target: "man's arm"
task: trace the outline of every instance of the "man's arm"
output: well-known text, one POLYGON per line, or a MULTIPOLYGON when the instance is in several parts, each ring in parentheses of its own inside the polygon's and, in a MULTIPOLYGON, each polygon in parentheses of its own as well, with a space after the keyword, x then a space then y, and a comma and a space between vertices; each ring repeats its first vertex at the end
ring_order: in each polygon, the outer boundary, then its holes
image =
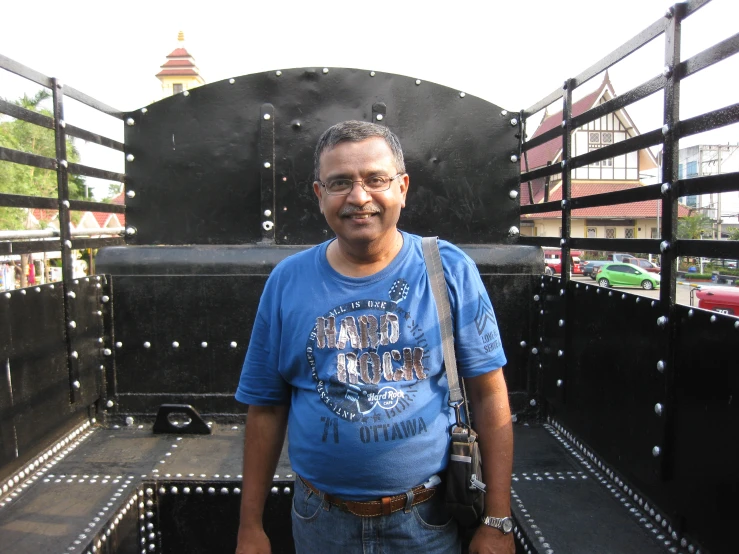
MULTIPOLYGON (((483 466, 484 481, 486 485, 485 504, 485 515, 499 518, 510 516, 510 498, 513 452, 513 432, 506 384, 502 368, 476 377, 465 379, 475 430, 478 434, 483 466)), ((515 550, 513 533, 505 535, 499 530, 481 524, 470 545, 469 554, 513 554, 515 550)))
POLYGON ((258 406, 250 405, 246 419, 244 445, 243 478, 240 524, 236 554, 269 554, 271 550, 270 544, 263 527, 263 512, 267 496, 284 442, 289 406, 258 406))

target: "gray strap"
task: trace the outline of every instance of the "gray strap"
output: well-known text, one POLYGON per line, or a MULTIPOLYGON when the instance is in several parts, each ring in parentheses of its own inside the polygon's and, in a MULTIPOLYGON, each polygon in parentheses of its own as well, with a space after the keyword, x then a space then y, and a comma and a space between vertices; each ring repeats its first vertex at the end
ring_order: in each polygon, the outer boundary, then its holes
POLYGON ((441 258, 438 246, 437 237, 423 237, 422 242, 423 254, 430 280, 431 288, 435 299, 440 326, 442 341, 442 350, 450 391, 449 402, 456 404, 464 401, 464 395, 460 386, 454 349, 454 342, 451 317, 451 312, 441 258))

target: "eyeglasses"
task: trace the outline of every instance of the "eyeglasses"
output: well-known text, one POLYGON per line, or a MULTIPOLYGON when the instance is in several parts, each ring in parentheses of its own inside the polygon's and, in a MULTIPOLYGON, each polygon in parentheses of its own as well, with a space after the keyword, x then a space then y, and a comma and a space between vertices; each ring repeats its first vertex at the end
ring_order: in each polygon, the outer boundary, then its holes
POLYGON ((405 174, 400 173, 392 177, 388 177, 376 175, 372 176, 356 181, 349 179, 335 179, 326 183, 318 181, 325 189, 328 195, 333 195, 338 196, 350 194, 353 188, 354 183, 360 183, 363 189, 369 193, 386 191, 390 188, 392 181, 405 174))

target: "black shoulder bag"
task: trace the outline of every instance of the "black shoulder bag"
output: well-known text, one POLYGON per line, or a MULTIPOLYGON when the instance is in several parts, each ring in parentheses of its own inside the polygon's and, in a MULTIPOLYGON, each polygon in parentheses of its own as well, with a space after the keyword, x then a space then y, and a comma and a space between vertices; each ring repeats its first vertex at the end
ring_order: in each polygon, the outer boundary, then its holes
POLYGON ((464 384, 459 380, 456 364, 450 307, 440 254, 436 237, 423 237, 422 242, 424 258, 437 308, 442 340, 442 351, 450 390, 448 405, 455 410, 456 422, 450 429, 451 440, 450 455, 446 475, 446 504, 459 525, 465 528, 476 527, 480 522, 484 509, 484 495, 486 486, 482 481, 482 462, 476 432, 467 424, 470 420, 464 384), (465 422, 462 417, 462 407, 465 411, 465 422))

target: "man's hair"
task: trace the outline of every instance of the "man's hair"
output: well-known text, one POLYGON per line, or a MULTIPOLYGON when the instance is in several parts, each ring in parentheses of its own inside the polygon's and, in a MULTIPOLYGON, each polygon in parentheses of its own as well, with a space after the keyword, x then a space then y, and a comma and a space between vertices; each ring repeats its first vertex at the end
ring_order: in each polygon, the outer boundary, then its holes
POLYGON ((315 179, 320 181, 320 157, 323 153, 332 149, 340 143, 346 141, 357 142, 376 137, 383 138, 391 149, 398 173, 405 173, 404 157, 400 143, 396 135, 385 126, 362 121, 351 120, 335 124, 324 132, 319 139, 315 150, 314 163, 315 179))

